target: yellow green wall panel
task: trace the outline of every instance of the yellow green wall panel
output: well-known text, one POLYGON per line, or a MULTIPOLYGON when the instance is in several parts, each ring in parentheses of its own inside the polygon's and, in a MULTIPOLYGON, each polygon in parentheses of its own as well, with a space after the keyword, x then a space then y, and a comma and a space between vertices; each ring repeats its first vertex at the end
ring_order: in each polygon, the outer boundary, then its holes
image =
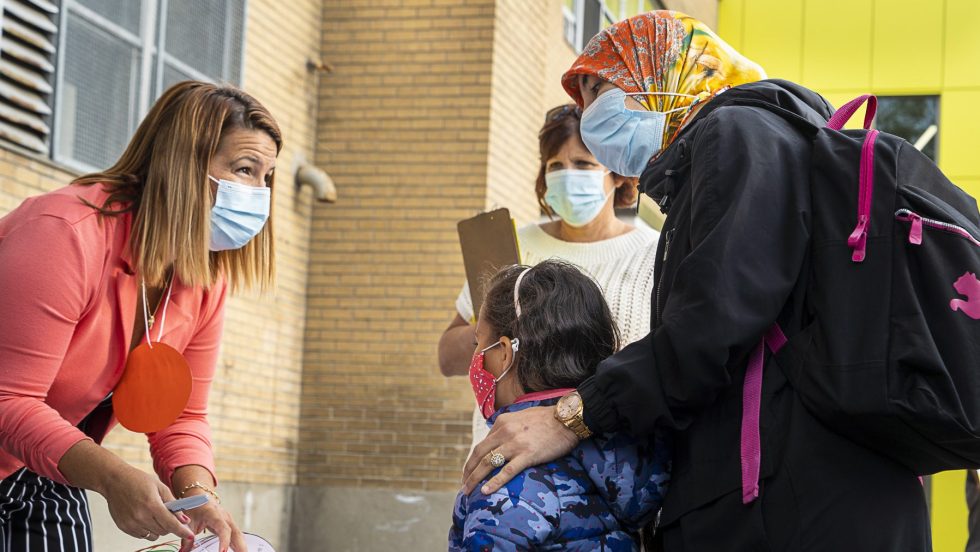
POLYGON ((950 471, 931 476, 932 496, 931 515, 934 552, 963 552, 968 535, 967 512, 965 505, 965 471, 950 471))
POLYGON ((944 84, 946 88, 980 87, 980 32, 976 29, 980 21, 980 3, 976 0, 946 0, 946 20, 945 37, 944 84))
MULTIPOLYGON (((958 178, 980 177, 980 156, 977 139, 980 135, 980 88, 964 90, 947 90, 942 93, 940 101, 940 127, 939 160, 941 168, 954 181, 958 178)), ((975 70, 980 71, 980 63, 975 70)))
POLYGON ((801 76, 801 60, 802 44, 800 40, 802 30, 803 2, 790 2, 783 0, 744 0, 744 13, 742 23, 742 53, 762 66, 770 77, 799 81, 801 76))
MULTIPOLYGON (((920 93, 936 94, 942 87, 944 37, 943 33, 945 23, 943 9, 924 9, 922 0, 877 0, 873 25, 873 60, 871 78, 874 89, 878 91, 890 91, 895 94, 920 93)), ((942 8, 942 2, 937 2, 938 7, 942 8)), ((974 67, 980 66, 975 60, 974 67)))
POLYGON ((744 6, 745 0, 722 0, 719 5, 718 27, 716 30, 721 37, 733 47, 745 55, 749 55, 743 49, 743 25, 744 6))
POLYGON ((872 0, 822 0, 790 3, 804 4, 802 81, 819 90, 845 90, 855 88, 870 89, 871 49, 872 39, 871 32, 873 4, 872 0))
POLYGON ((976 198, 980 197, 980 178, 952 178, 953 182, 962 189, 976 198))

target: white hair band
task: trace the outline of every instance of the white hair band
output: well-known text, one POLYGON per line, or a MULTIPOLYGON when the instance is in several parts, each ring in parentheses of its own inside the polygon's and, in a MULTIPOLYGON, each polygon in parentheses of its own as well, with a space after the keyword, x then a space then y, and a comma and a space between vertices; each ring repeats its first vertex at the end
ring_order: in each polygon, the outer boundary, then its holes
POLYGON ((518 277, 515 284, 514 291, 514 301, 516 316, 516 318, 519 318, 521 314, 521 309, 519 301, 519 289, 522 281, 524 277, 531 269, 530 267, 523 270, 518 277))

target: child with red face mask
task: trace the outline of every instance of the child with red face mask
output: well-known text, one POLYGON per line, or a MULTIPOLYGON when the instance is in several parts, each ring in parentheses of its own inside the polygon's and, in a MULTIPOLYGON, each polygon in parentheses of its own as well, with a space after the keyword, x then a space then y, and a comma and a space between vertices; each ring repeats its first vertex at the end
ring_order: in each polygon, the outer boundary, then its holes
MULTIPOLYGON (((478 485, 470 495, 458 494, 449 539, 449 550, 521 550, 559 544, 565 550, 592 550, 605 546, 612 550, 640 550, 639 530, 654 519, 659 510, 669 477, 669 450, 665 438, 635 439, 626 434, 611 434, 584 439, 570 454, 553 462, 527 469, 496 493, 483 495, 478 485)), ((597 284, 571 264, 550 260, 534 266, 511 266, 500 271, 491 280, 476 327, 477 341, 469 375, 478 406, 490 425, 501 415, 534 406, 553 405, 593 373, 600 361, 617 350, 619 337, 610 310, 597 284)), ((508 460, 496 449, 483 460, 499 470, 508 460)))

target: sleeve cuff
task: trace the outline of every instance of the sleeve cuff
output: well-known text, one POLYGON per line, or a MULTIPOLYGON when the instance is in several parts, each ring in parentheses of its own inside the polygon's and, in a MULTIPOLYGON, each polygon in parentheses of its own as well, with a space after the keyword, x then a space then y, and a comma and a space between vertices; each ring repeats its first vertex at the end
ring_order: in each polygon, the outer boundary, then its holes
POLYGON ((62 457, 73 447, 80 442, 93 440, 72 425, 51 447, 44 451, 45 456, 31 462, 25 462, 28 468, 40 475, 60 484, 72 485, 61 472, 59 466, 62 457))
POLYGON ((155 461, 155 471, 162 482, 169 487, 172 487, 172 480, 174 472, 179 468, 184 466, 193 465, 201 466, 209 472, 214 480, 217 487, 218 480, 214 463, 213 456, 210 451, 206 452, 202 450, 185 449, 167 458, 166 461, 155 461))
POLYGON ((595 374, 583 382, 578 388, 584 405, 583 420, 588 428, 595 433, 609 433, 622 430, 638 435, 652 434, 656 425, 674 426, 666 395, 661 384, 659 368, 678 365, 676 356, 667 333, 661 330, 642 338, 600 363, 595 374))
POLYGON ((616 416, 599 387, 596 377, 592 376, 583 382, 577 389, 582 398, 583 404, 583 420, 586 426, 594 433, 608 433, 616 430, 616 416))

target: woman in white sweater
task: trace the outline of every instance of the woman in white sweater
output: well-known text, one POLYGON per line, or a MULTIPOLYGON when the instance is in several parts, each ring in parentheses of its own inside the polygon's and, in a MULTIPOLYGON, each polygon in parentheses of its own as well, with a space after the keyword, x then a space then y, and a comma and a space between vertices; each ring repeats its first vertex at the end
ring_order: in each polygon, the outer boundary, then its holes
MULTIPOLYGON (((598 162, 582 142, 579 132, 581 112, 574 103, 551 109, 539 134, 540 168, 536 183, 537 197, 543 211, 553 217, 549 223, 524 225, 517 233, 523 264, 533 265, 546 259, 557 258, 574 264, 593 277, 601 288, 618 327, 623 345, 636 341, 649 332, 654 260, 659 233, 645 226, 633 226, 616 218, 614 208, 633 206, 637 199, 637 180, 612 173, 598 162)), ((475 344, 475 319, 469 289, 465 284, 456 301, 457 314, 439 341, 439 368, 445 376, 467 375, 475 344)), ((480 442, 488 433, 488 427, 478 407, 474 412, 473 444, 480 442)))

